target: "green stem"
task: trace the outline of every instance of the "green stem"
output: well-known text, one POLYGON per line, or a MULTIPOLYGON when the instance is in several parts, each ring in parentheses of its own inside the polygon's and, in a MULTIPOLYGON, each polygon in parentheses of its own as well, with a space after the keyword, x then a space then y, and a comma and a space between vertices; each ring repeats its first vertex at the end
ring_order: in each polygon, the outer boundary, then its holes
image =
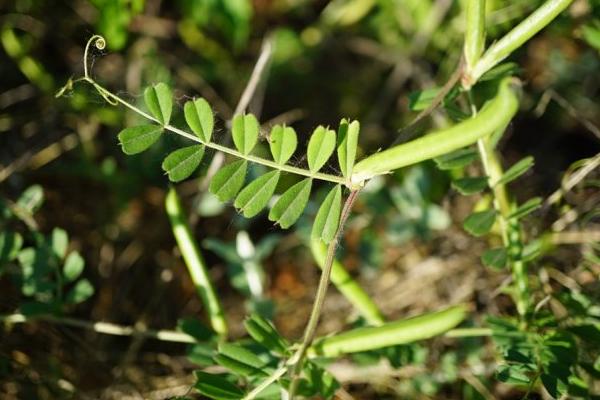
POLYGON ((572 0, 549 0, 541 6, 524 20, 488 49, 474 66, 472 70, 467 70, 467 74, 463 80, 467 89, 475 84, 481 76, 503 60, 552 21, 565 9, 574 1, 572 0))
POLYGON ((484 50, 485 44, 486 29, 485 24, 485 0, 468 0, 466 8, 466 27, 464 49, 464 53, 467 73, 470 71, 480 58, 484 50))
POLYGON ((270 385, 276 381, 284 375, 288 371, 288 366, 284 365, 278 369, 266 379, 257 386, 250 392, 241 399, 244 400, 251 400, 255 398, 270 385))
POLYGON ((200 252, 197 244, 187 224, 186 217, 181 205, 179 198, 174 188, 170 188, 165 201, 166 210, 169 217, 174 235, 198 294, 207 308, 210 321, 213 328, 221 337, 226 338, 228 331, 226 320, 221 305, 211 282, 205 262, 200 252))
POLYGON ((327 255, 322 271, 310 317, 304 332, 303 339, 299 349, 289 361, 288 364, 293 364, 291 380, 289 391, 289 399, 293 400, 299 383, 299 377, 307 351, 314 339, 321 312, 325 299, 333 266, 335 255, 342 232, 358 194, 360 190, 354 190, 349 195, 344 205, 337 230, 335 236, 328 246, 327 255))
MULTIPOLYGON (((366 320, 369 324, 377 326, 384 324, 384 319, 379 309, 372 299, 354 279, 353 279, 340 262, 334 259, 332 264, 331 281, 336 287, 346 298, 360 313, 366 320)), ((323 268, 325 264, 327 256, 327 247, 320 239, 313 239, 310 243, 310 247, 313 255, 319 267, 323 268)))

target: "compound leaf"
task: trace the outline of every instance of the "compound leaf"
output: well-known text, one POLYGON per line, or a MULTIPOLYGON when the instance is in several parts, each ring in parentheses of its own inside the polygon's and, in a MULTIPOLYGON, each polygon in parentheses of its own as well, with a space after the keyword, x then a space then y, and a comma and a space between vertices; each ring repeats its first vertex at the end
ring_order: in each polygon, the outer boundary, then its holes
POLYGON ((246 114, 244 115, 236 115, 233 120, 232 125, 232 134, 234 143, 236 147, 242 154, 247 155, 250 153, 256 144, 259 132, 259 124, 255 116, 251 114, 246 114))
POLYGON ((271 130, 269 137, 269 146, 275 162, 281 165, 285 164, 288 161, 295 151, 297 147, 297 136, 295 131, 292 127, 288 127, 279 125, 275 125, 271 130))
POLYGON ((140 126, 130 127, 123 130, 118 134, 118 138, 122 147, 122 151, 126 154, 131 155, 139 153, 144 151, 152 145, 159 139, 163 129, 160 125, 141 125, 140 126))
POLYGON ((193 101, 186 102, 184 108, 184 114, 186 122, 191 129, 202 141, 206 143, 210 142, 214 126, 214 118, 212 110, 208 102, 204 98, 200 98, 193 101))
POLYGON ((317 213, 315 220, 313 224, 312 235, 313 238, 321 238, 325 243, 329 243, 334 237, 338 229, 339 222, 341 211, 341 201, 342 193, 340 185, 336 185, 328 194, 321 205, 317 213))
POLYGON ((315 173, 319 171, 331 156, 335 148, 336 142, 336 136, 334 130, 327 129, 322 126, 318 126, 314 131, 309 141, 307 152, 308 165, 311 172, 315 173))
POLYGON ((196 169, 199 165, 204 155, 204 145, 193 145, 191 146, 185 147, 172 152, 165 159, 162 164, 162 169, 168 174, 169 178, 172 182, 179 182, 189 177, 196 169))
POLYGON ((304 179, 291 187, 280 197, 271 210, 268 216, 269 220, 277 222, 284 229, 289 227, 295 223, 304 210, 308 201, 310 195, 312 184, 312 179, 304 179))
POLYGON ((488 187, 488 177, 466 177, 464 178, 460 178, 452 181, 452 186, 460 193, 464 195, 469 195, 477 193, 483 190, 488 187))
POLYGON ((478 212, 472 214, 467 217, 463 224, 464 229, 470 233, 475 236, 481 236, 489 232, 493 225, 495 221, 497 213, 495 209, 489 209, 489 210, 478 212))
POLYGON ((200 371, 195 371, 194 373, 197 379, 195 387, 201 394, 212 399, 221 400, 238 400, 242 398, 244 394, 241 390, 222 376, 220 375, 212 374, 200 371))
POLYGON ((164 83, 159 83, 144 90, 144 99, 147 107, 155 118, 163 125, 168 125, 170 120, 172 109, 172 94, 169 86, 164 83))
POLYGON ((516 179, 522 175, 534 165, 534 159, 531 155, 522 159, 508 169, 504 174, 498 181, 497 184, 505 184, 510 182, 516 179))
POLYGON ((247 167, 247 160, 239 160, 227 165, 217 172, 211 181, 209 188, 209 191, 217 196, 222 201, 227 201, 233 198, 241 189, 244 183, 247 167))
POLYGON ((243 189, 238 195, 235 201, 234 206, 242 211, 242 214, 247 218, 253 217, 261 211, 265 207, 275 191, 280 175, 280 170, 274 170, 257 178, 243 189))
POLYGON ((342 174, 345 178, 349 178, 352 174, 353 167, 355 162, 360 126, 359 121, 353 121, 350 123, 345 119, 343 119, 340 124, 337 138, 338 142, 337 153, 340 167, 342 174))

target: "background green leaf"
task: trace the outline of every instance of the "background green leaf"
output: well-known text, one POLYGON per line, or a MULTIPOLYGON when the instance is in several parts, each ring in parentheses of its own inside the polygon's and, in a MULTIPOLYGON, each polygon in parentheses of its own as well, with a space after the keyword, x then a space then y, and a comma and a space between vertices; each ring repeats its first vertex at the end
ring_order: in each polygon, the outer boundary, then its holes
POLYGON ((76 280, 80 276, 83 271, 85 264, 85 262, 81 255, 76 251, 72 251, 67 257, 64 264, 63 269, 63 275, 64 279, 68 282, 72 282, 76 280))

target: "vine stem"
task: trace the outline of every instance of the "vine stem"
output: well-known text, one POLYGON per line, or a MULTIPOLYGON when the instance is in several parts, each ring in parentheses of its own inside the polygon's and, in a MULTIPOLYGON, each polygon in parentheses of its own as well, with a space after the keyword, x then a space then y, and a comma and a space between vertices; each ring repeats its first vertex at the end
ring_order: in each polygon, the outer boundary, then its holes
POLYGON ((332 268, 336 253, 344 226, 349 216, 360 189, 351 191, 345 202, 341 215, 339 225, 333 240, 329 243, 328 247, 326 260, 323 266, 321 275, 309 320, 305 329, 302 342, 299 348, 289 361, 288 364, 293 364, 289 394, 289 399, 293 400, 299 381, 299 376, 302 369, 302 364, 306 355, 307 350, 310 346, 315 338, 316 330, 320 317, 330 280, 332 268))

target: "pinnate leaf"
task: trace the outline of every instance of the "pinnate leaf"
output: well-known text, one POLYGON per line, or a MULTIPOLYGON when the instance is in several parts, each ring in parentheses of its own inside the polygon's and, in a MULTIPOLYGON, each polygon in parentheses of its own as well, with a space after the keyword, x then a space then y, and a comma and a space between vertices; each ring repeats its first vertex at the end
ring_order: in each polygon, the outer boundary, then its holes
POLYGON ((505 184, 510 182, 516 179, 522 175, 534 165, 534 159, 531 155, 522 159, 515 164, 507 170, 497 183, 498 184, 505 184))
POLYGON ((352 121, 350 124, 347 120, 343 119, 340 124, 338 131, 337 141, 338 140, 337 150, 338 160, 342 174, 345 178, 349 178, 352 174, 356 156, 360 126, 359 121, 352 121))
POLYGON ((288 161, 295 151, 297 147, 297 136, 295 131, 292 127, 288 127, 279 125, 275 125, 272 129, 269 136, 269 146, 275 162, 281 165, 285 164, 288 161))
POLYGON ((197 379, 195 387, 201 394, 212 399, 221 400, 238 400, 242 398, 244 394, 241 390, 222 376, 220 375, 212 374, 201 371, 195 371, 194 373, 197 379))
POLYGON ((123 130, 119 133, 118 137, 124 153, 130 155, 136 154, 144 151, 152 145, 159 139, 163 129, 160 125, 141 125, 140 126, 130 127, 123 130))
POLYGON ((259 213, 267 204, 269 200, 273 195, 280 177, 280 170, 275 170, 259 177, 245 187, 239 194, 236 199, 234 204, 236 208, 240 209, 245 217, 248 218, 252 217, 259 213))
POLYGON ((300 216, 304 210, 308 201, 310 195, 312 184, 312 179, 304 179, 291 187, 280 197, 271 210, 269 214, 269 220, 277 222, 284 229, 293 225, 300 216))
POLYGON ((203 157, 205 148, 204 145, 194 145, 186 147, 174 151, 166 157, 162 164, 162 169, 168 174, 169 178, 172 182, 179 182, 189 177, 196 169, 199 165, 203 157))
POLYGON ((313 238, 321 238, 325 243, 329 243, 334 237, 338 229, 341 211, 341 198, 342 193, 340 185, 336 185, 328 194, 321 205, 317 213, 315 220, 313 224, 312 235, 313 238))
POLYGON ((259 124, 255 116, 251 114, 246 114, 244 115, 236 115, 233 120, 232 125, 232 134, 234 143, 236 147, 242 154, 247 155, 250 153, 256 144, 259 132, 259 124))
POLYGON ((483 190, 488 187, 488 177, 466 177, 457 179, 452 182, 452 186, 459 192, 464 195, 469 195, 477 193, 483 190))
POLYGON ((334 130, 327 129, 322 126, 318 126, 314 131, 309 141, 307 152, 308 165, 311 172, 315 173, 319 171, 331 156, 335 148, 336 142, 336 136, 334 130))
POLYGON ((245 179, 247 167, 247 160, 239 160, 227 165, 217 172, 211 181, 209 188, 209 191, 217 196, 222 201, 227 201, 235 197, 242 187, 245 179))
POLYGON ((169 86, 162 82, 147 88, 144 92, 144 99, 147 107, 155 118, 163 125, 168 125, 170 121, 172 109, 172 94, 169 86))
POLYGON ((467 217, 463 224, 464 229, 470 233, 475 236, 481 236, 489 232, 493 225, 495 221, 497 213, 495 209, 489 209, 489 210, 478 212, 472 214, 467 217))
POLYGON ((186 102, 184 108, 184 114, 186 122, 193 132, 205 143, 210 142, 214 126, 214 118, 212 110, 208 102, 204 98, 200 98, 193 101, 186 102))

